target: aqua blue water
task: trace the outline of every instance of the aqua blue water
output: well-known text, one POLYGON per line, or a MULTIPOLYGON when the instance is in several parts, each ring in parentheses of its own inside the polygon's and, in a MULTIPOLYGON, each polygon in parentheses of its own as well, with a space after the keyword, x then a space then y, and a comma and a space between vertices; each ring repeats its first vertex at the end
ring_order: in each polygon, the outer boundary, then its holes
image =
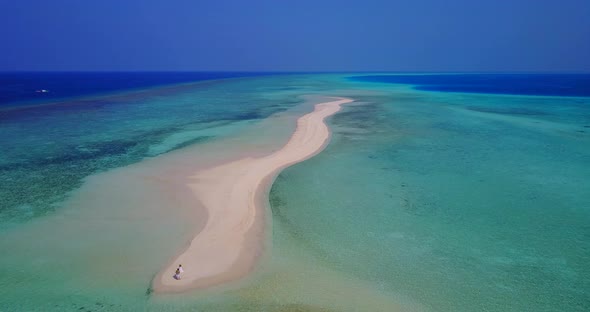
POLYGON ((357 274, 378 284, 416 299, 435 311, 587 311, 590 307, 590 179, 590 98, 462 94, 416 91, 404 86, 368 83, 363 86, 380 90, 381 96, 362 98, 369 104, 350 108, 333 118, 335 134, 332 144, 316 158, 287 169, 274 186, 275 210, 284 219, 292 233, 332 267, 357 274))
MULTIPOLYGON (((495 89, 457 89, 457 79, 439 75, 420 78, 436 82, 437 90, 425 91, 406 83, 417 81, 360 81, 359 74, 343 75, 282 75, 195 83, 89 97, 80 96, 51 105, 0 110, 0 251, 0 310, 103 310, 308 311, 317 310, 388 310, 387 300, 408 302, 421 311, 587 311, 590 307, 590 137, 590 98, 564 94, 560 96, 504 94, 532 92, 517 86, 541 81, 583 86, 585 82, 559 76, 495 76, 495 89), (169 247, 135 221, 124 227, 99 211, 72 217, 81 224, 57 229, 60 220, 71 220, 73 212, 60 206, 90 175, 154 158, 159 159, 187 147, 207 148, 209 143, 238 136, 265 118, 299 105, 307 94, 348 96, 358 101, 329 120, 334 133, 330 146, 316 157, 285 170, 274 184, 270 198, 273 215, 273 244, 271 260, 261 268, 258 277, 237 288, 204 296, 189 295, 162 300, 145 291, 169 247), (144 258, 146 262, 114 283, 109 272, 88 269, 126 261, 119 256, 144 258), (37 239, 36 233, 54 233, 65 240, 37 239), (22 279, 21 267, 29 267, 32 276, 22 279), (71 235, 87 226, 86 235, 71 235), (100 220, 78 220, 89 214, 100 220), (60 264, 59 254, 71 255, 60 264)), ((489 87, 489 76, 464 75, 459 84, 485 81, 489 87)))

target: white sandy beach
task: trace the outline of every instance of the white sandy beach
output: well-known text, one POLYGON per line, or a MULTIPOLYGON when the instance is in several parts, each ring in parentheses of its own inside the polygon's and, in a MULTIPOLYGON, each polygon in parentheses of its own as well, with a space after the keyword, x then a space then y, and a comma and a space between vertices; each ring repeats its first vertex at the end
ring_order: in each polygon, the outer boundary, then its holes
POLYGON ((298 119, 296 130, 283 148, 267 156, 256 158, 246 158, 196 172, 189 180, 188 185, 201 205, 205 208, 207 221, 203 229, 190 242, 184 251, 167 264, 158 274, 153 282, 153 290, 157 293, 168 293, 181 292, 191 289, 208 287, 239 279, 252 271, 265 247, 266 240, 265 227, 267 223, 264 214, 268 200, 268 192, 275 177, 282 169, 313 156, 322 150, 329 140, 330 132, 325 122, 325 118, 338 112, 343 104, 354 101, 346 98, 334 98, 334 101, 317 104, 314 111, 298 119), (178 264, 182 264, 185 271, 180 280, 172 278, 178 264))

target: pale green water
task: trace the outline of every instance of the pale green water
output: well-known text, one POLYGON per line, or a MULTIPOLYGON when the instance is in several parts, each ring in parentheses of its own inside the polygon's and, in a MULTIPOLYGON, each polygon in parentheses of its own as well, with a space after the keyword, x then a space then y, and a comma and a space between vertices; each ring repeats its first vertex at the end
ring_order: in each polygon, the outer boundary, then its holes
POLYGON ((589 123, 588 99, 425 93, 398 86, 348 82, 335 75, 238 79, 165 95, 134 97, 138 105, 110 107, 90 114, 14 120, 2 124, 21 140, 10 141, 11 151, 0 156, 6 166, 28 152, 22 148, 42 139, 40 125, 54 122, 53 135, 68 143, 30 149, 27 164, 2 173, 3 181, 17 181, 16 185, 1 188, 19 208, 4 210, 4 228, 0 234, 0 311, 367 311, 587 311, 590 306, 590 204, 590 138, 584 127, 589 123), (296 117, 311 109, 297 95, 316 94, 354 97, 358 102, 330 120, 335 135, 326 150, 314 158, 285 170, 277 179, 271 193, 273 224, 273 250, 254 277, 225 289, 173 296, 153 296, 148 289, 154 274, 191 236, 190 204, 181 184, 160 182, 176 180, 168 173, 232 154, 253 144, 268 151, 286 140, 296 117), (88 179, 82 189, 70 194, 68 205, 58 204, 79 181, 77 177, 159 155, 154 159, 88 179), (100 157, 84 159, 84 149, 108 146, 111 141, 117 146, 131 146, 122 153, 105 147, 100 157), (286 111, 284 117, 261 123, 270 113, 286 111), (23 209, 21 200, 32 196, 36 201, 23 209), (15 194, 15 189, 27 190, 31 195, 15 194), (65 157, 80 148, 80 157, 65 157), (26 122, 31 128, 18 130, 26 122), (40 161, 48 156, 55 161, 40 161))

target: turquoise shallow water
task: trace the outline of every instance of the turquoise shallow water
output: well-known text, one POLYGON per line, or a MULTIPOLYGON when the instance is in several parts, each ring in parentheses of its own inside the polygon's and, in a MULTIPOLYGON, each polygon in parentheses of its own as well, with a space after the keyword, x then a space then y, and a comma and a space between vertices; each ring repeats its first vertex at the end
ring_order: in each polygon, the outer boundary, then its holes
POLYGON ((0 154, 1 197, 0 228, 0 282, 0 311, 36 310, 41 311, 135 311, 139 310, 170 311, 201 310, 208 311, 404 310, 449 311, 587 311, 590 307, 590 181, 590 98, 473 94, 416 91, 407 86, 351 81, 344 75, 302 75, 246 78, 101 97, 3 115, 0 130, 3 150, 0 154), (183 213, 157 209, 167 203, 160 184, 130 185, 125 176, 142 175, 155 176, 180 159, 174 153, 186 153, 186 157, 226 156, 229 150, 215 144, 229 140, 238 147, 256 143, 256 137, 244 134, 262 128, 267 141, 280 143, 291 125, 280 122, 260 123, 271 114, 288 111, 293 117, 309 110, 309 104, 300 105, 308 94, 348 96, 358 101, 329 120, 334 133, 330 146, 316 157, 285 170, 277 179, 270 196, 273 224, 273 245, 271 255, 252 278, 227 289, 207 293, 155 298, 149 291, 149 282, 164 261, 184 243, 176 238, 189 236, 192 223, 183 221, 183 213), (82 197, 76 189, 82 185, 100 185, 109 200, 99 198, 91 205, 62 204, 64 199, 82 197), (136 204, 127 193, 148 195, 153 205, 136 204), (89 175, 106 171, 106 176, 84 180, 89 175), (107 171, 121 166, 123 171, 107 171))
POLYGON ((588 222, 590 217, 590 136, 587 130, 590 110, 589 99, 429 93, 382 86, 390 91, 366 101, 370 104, 350 108, 333 118, 335 133, 332 144, 316 158, 286 170, 274 186, 272 194, 278 209, 293 233, 330 265, 357 275, 383 287, 411 297, 435 311, 587 311, 590 307, 590 247, 588 222))
POLYGON ((3 148, 0 158, 0 173, 6 182, 0 190, 0 216, 2 225, 29 219, 53 210, 64 198, 65 193, 79 186, 83 177, 112 168, 123 166, 177 149, 240 131, 241 127, 302 102, 298 98, 281 89, 282 85, 273 85, 254 80, 236 79, 223 83, 212 81, 164 88, 63 101, 50 105, 0 111, 0 142, 3 148))

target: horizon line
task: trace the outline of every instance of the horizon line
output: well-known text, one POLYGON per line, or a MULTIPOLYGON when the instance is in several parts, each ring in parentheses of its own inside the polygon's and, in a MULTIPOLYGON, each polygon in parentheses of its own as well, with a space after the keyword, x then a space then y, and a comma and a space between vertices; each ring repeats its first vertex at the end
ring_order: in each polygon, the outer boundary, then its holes
POLYGON ((590 71, 504 71, 429 71, 423 70, 412 71, 386 70, 346 71, 293 71, 273 70, 269 71, 257 70, 238 70, 234 71, 230 70, 0 70, 0 74, 7 73, 236 73, 269 74, 347 74, 370 73, 380 73, 409 74, 413 73, 428 74, 590 74, 590 71))

